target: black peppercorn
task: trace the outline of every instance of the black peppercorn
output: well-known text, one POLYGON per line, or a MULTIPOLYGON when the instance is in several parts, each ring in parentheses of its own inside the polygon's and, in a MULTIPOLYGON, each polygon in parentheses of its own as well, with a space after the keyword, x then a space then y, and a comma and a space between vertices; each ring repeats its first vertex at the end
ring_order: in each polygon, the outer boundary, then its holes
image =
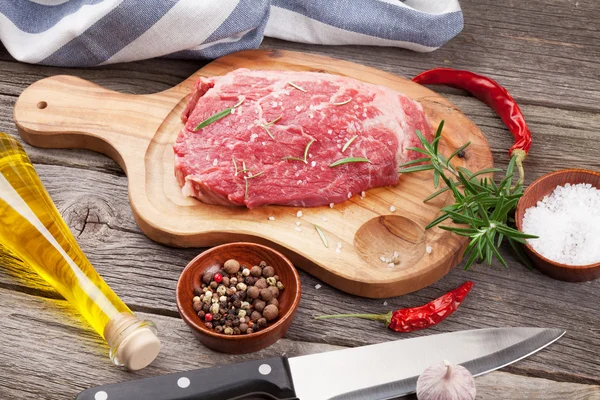
POLYGON ((223 315, 224 317, 227 313, 227 307, 225 307, 221 306, 219 310, 219 313, 223 315))
POLYGON ((224 329, 222 326, 219 325, 214 328, 214 329, 216 333, 223 333, 224 329))
POLYGON ((214 281, 212 281, 209 285, 209 287, 213 290, 217 289, 218 285, 218 283, 214 281))
POLYGON ((240 300, 245 300, 247 296, 247 292, 245 291, 240 291, 242 292, 238 292, 240 300))
POLYGON ((193 292, 195 296, 199 296, 203 294, 202 288, 195 288, 193 292))
POLYGON ((244 279, 244 283, 248 286, 253 286, 256 281, 256 278, 252 276, 249 276, 244 279))
POLYGON ((204 319, 205 313, 205 312, 201 310, 197 312, 197 314, 200 319, 204 319))
POLYGON ((212 306, 208 303, 204 303, 202 307, 202 310, 205 312, 209 312, 210 310, 210 306, 212 306))
POLYGON ((234 327, 233 330, 233 334, 236 335, 240 335, 241 332, 239 328, 238 327, 234 327))
POLYGON ((228 320, 226 320, 224 325, 227 327, 232 327, 233 325, 232 320, 226 319, 228 320))
POLYGON ((212 322, 205 322, 205 324, 206 328, 211 329, 213 329, 213 325, 212 322))
POLYGON ((220 313, 217 313, 213 314, 213 319, 214 321, 218 321, 222 319, 222 315, 220 313))
POLYGON ((248 328, 246 332, 246 334, 250 334, 254 332, 255 331, 251 328, 248 328))
POLYGON ((226 318, 227 320, 232 321, 237 317, 233 314, 228 314, 226 318))
POLYGON ((267 325, 267 320, 265 318, 261 318, 257 321, 257 325, 262 329, 266 327, 267 325))
POLYGON ((197 312, 201 310, 202 310, 203 305, 201 304, 203 303, 197 302, 195 303, 193 303, 193 308, 195 312, 197 312))
POLYGON ((238 299, 233 302, 233 307, 236 308, 240 308, 241 306, 242 301, 238 299))
POLYGON ((259 264, 260 267, 263 268, 267 266, 267 263, 265 261, 261 261, 259 264))
POLYGON ((235 327, 240 325, 241 324, 239 318, 235 318, 232 322, 233 322, 233 326, 235 327))

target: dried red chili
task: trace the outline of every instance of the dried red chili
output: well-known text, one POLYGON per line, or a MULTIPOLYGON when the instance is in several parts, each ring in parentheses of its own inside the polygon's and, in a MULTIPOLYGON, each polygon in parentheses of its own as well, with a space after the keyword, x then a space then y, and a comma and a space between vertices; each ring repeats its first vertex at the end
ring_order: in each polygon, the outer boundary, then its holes
POLYGON ((414 82, 425 85, 432 85, 441 84, 465 90, 478 99, 492 108, 503 121, 515 138, 515 142, 509 151, 509 155, 516 157, 516 162, 520 175, 519 182, 522 183, 524 175, 522 163, 529 151, 532 141, 531 134, 521 111, 516 102, 506 89, 490 78, 465 70, 456 70, 449 68, 437 68, 420 73, 412 79, 414 82))
POLYGON ((384 321, 387 327, 397 332, 409 332, 427 328, 437 324, 449 316, 458 308, 473 286, 475 284, 471 281, 467 281, 457 288, 430 302, 422 306, 417 307, 400 309, 386 314, 344 314, 321 316, 315 318, 320 319, 354 317, 375 320, 384 321))

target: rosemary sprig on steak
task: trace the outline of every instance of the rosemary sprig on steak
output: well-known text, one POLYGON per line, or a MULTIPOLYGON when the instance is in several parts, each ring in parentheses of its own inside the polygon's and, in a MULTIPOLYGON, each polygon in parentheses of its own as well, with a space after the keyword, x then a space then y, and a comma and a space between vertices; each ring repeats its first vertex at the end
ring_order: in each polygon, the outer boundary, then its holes
POLYGON ((347 158, 341 159, 336 161, 331 164, 330 165, 331 168, 341 165, 349 163, 371 163, 370 159, 359 157, 349 157, 347 158))
POLYGON ((243 97, 240 101, 233 106, 214 114, 198 124, 193 130, 196 131, 205 127, 231 114, 233 110, 240 106, 246 100, 243 97))
POLYGON ((513 228, 515 208, 523 193, 522 182, 517 182, 513 187, 513 181, 516 158, 512 157, 502 180, 498 184, 491 178, 480 176, 504 171, 497 168, 484 169, 474 173, 464 167, 454 167, 450 162, 471 143, 467 143, 455 151, 447 158, 439 152, 439 144, 444 123, 442 120, 431 143, 417 129, 416 134, 424 148, 408 148, 424 155, 424 157, 400 165, 400 173, 434 170, 434 188, 438 187, 440 179, 445 183, 445 187, 437 191, 423 201, 426 202, 450 190, 456 202, 441 209, 442 214, 431 222, 425 229, 429 229, 435 226, 471 239, 463 255, 467 260, 465 266, 466 270, 475 262, 480 263, 484 261, 491 264, 494 257, 507 268, 507 263, 500 254, 498 249, 506 238, 522 263, 530 267, 530 263, 519 244, 530 238, 536 238, 536 236, 525 234, 513 228), (447 219, 457 224, 467 225, 462 227, 438 225, 447 219))

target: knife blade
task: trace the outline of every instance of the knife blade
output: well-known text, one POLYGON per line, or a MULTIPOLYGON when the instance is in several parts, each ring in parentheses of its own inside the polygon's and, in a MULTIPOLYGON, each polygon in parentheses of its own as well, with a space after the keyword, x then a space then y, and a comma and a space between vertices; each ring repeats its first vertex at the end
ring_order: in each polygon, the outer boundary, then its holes
POLYGON ((166 375, 88 389, 78 395, 77 400, 189 400, 193 399, 214 400, 253 398, 316 400, 356 400, 360 399, 387 400, 415 392, 417 377, 430 365, 444 360, 463 365, 475 376, 489 372, 517 361, 540 350, 554 342, 564 335, 564 329, 523 328, 494 328, 463 331, 426 336, 291 358, 281 357, 166 375))

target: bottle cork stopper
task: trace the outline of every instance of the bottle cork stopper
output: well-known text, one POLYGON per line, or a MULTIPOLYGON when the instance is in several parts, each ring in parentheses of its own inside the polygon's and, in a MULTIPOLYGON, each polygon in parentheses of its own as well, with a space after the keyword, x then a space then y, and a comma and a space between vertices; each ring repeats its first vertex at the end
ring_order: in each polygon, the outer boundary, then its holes
POLYGON ((160 341, 152 331, 146 327, 142 327, 128 335, 119 346, 117 351, 116 356, 129 370, 138 370, 147 366, 156 358, 160 351, 160 341))
POLYGON ((112 319, 105 328, 105 337, 111 348, 113 361, 118 365, 123 365, 132 370, 138 370, 147 366, 156 358, 160 351, 160 342, 152 329, 144 322, 140 321, 132 313, 122 313, 112 319))

